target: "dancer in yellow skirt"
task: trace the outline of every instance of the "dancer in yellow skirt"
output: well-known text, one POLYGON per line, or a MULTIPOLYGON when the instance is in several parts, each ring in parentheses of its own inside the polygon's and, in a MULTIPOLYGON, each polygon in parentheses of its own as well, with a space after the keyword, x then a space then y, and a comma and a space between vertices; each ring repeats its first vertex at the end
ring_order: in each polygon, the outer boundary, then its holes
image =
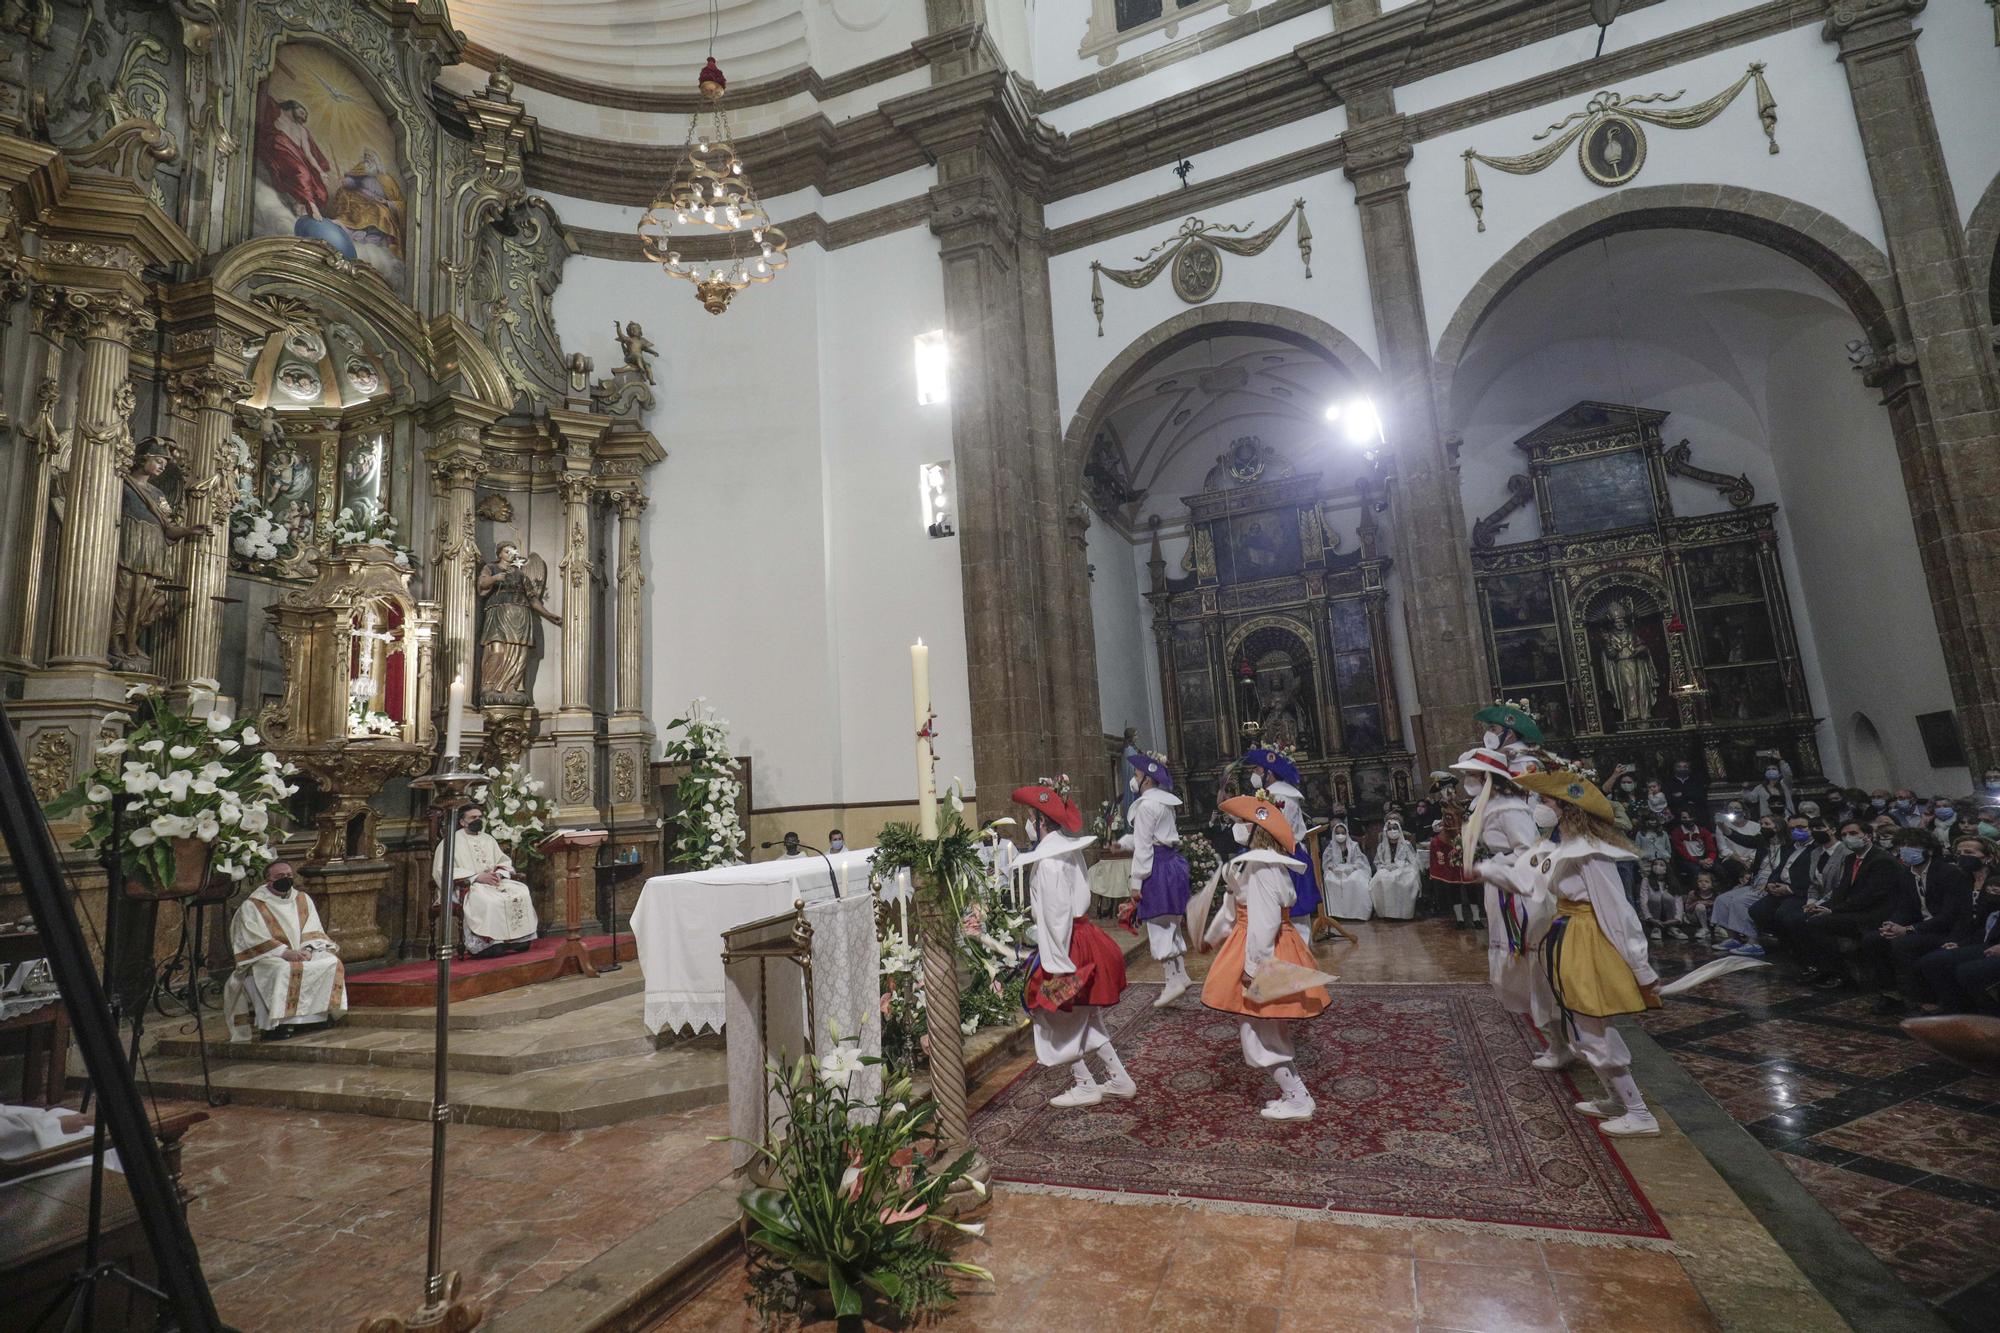
POLYGON ((1206 1007, 1240 1017, 1239 1032, 1245 1062, 1253 1069, 1269 1069, 1282 1094, 1265 1105, 1259 1115, 1272 1120, 1306 1119, 1316 1106, 1295 1068, 1294 1022, 1318 1016, 1331 1002, 1325 985, 1314 985, 1261 1002, 1250 997, 1250 985, 1272 961, 1316 971, 1313 957, 1296 931, 1285 927, 1295 896, 1293 873, 1304 865, 1293 857, 1296 841, 1283 811, 1267 801, 1241 795, 1222 802, 1221 809, 1237 821, 1233 832, 1246 849, 1218 872, 1229 892, 1199 943, 1204 951, 1221 946, 1204 982, 1201 998, 1206 1007))
POLYGON ((1554 900, 1556 917, 1540 947, 1550 985, 1575 1046, 1597 1074, 1610 1097, 1577 1103, 1579 1111, 1602 1120, 1601 1131, 1614 1136, 1656 1135, 1660 1130, 1630 1073, 1630 1052, 1609 1018, 1660 1006, 1657 975, 1650 963, 1645 931, 1624 893, 1616 862, 1636 857, 1636 851, 1615 825, 1611 803, 1595 785, 1576 772, 1523 773, 1516 782, 1554 804, 1559 819, 1554 835, 1514 863, 1507 888, 1526 899, 1548 894, 1554 900))

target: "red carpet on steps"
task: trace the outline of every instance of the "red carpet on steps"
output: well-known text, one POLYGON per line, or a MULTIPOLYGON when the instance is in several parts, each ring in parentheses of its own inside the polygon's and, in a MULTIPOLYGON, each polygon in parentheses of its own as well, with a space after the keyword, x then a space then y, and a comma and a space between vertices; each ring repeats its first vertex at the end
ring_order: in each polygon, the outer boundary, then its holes
MULTIPOLYGON (((363 972, 350 972, 346 978, 350 1007, 428 1002, 428 996, 421 1000, 383 998, 391 990, 407 991, 412 985, 427 985, 435 981, 436 967, 434 960, 423 959, 363 972)), ((514 984, 528 984, 544 978, 536 974, 546 972, 563 941, 562 935, 549 935, 538 940, 528 950, 498 958, 453 960, 450 966, 455 998, 460 984, 468 980, 499 981, 498 973, 523 973, 523 979, 514 984)), ((612 937, 607 935, 584 936, 584 943, 598 967, 612 961, 612 937)), ((617 936, 617 957, 628 963, 636 956, 631 935, 617 936)), ((482 989, 482 994, 512 987, 506 984, 482 989)))

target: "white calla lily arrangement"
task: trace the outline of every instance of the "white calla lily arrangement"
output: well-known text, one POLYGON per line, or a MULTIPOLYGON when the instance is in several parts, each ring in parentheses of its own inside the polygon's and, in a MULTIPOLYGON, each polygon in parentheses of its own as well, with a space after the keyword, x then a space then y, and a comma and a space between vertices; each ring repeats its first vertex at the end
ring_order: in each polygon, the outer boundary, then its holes
POLYGON ((518 869, 542 857, 540 846, 552 830, 555 817, 555 805, 546 795, 543 783, 517 764, 506 768, 486 767, 483 782, 471 788, 470 798, 484 810, 485 829, 500 845, 518 869))
MULTIPOLYGON (((288 780, 298 769, 268 749, 252 721, 211 709, 199 715, 175 705, 156 685, 142 684, 127 691, 135 710, 125 735, 98 747, 94 766, 78 784, 46 808, 51 819, 84 810, 89 825, 75 846, 101 849, 112 837, 114 804, 123 796, 121 860, 125 876, 163 890, 175 880, 175 844, 194 840, 207 845, 211 874, 237 881, 258 877, 276 857, 274 842, 282 831, 283 802, 299 789, 288 780)), ((191 701, 212 700, 219 686, 213 680, 194 680, 191 701)))
POLYGON ((691 703, 687 715, 669 721, 663 751, 666 761, 689 766, 675 788, 681 811, 674 820, 680 831, 673 846, 675 863, 696 870, 741 863, 745 835, 736 812, 741 794, 737 760, 730 749, 728 721, 715 715, 705 699, 697 698, 691 703))

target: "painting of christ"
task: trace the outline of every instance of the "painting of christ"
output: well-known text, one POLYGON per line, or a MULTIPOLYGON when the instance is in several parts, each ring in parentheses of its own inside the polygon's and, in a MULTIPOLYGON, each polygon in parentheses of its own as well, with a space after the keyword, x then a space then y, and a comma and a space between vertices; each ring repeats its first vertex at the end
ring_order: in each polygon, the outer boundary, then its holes
POLYGON ((289 235, 324 243, 342 258, 369 265, 401 292, 406 280, 406 199, 392 124, 358 74, 329 49, 297 42, 283 47, 258 94, 254 166, 254 234, 289 235))

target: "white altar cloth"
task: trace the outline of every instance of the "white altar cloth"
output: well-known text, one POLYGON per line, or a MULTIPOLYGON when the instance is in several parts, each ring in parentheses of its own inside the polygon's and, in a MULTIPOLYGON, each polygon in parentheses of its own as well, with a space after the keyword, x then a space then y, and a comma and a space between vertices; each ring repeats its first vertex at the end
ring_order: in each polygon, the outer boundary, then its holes
MULTIPOLYGON (((725 1021, 724 967, 721 960, 722 934, 729 929, 790 910, 794 901, 814 902, 835 896, 827 865, 841 882, 841 896, 866 895, 872 847, 847 850, 824 859, 816 854, 650 878, 644 885, 629 922, 645 984, 644 1022, 653 1033, 684 1028, 722 1032, 725 1021)), ((892 902, 900 898, 904 884, 884 887, 883 898, 892 902)))

